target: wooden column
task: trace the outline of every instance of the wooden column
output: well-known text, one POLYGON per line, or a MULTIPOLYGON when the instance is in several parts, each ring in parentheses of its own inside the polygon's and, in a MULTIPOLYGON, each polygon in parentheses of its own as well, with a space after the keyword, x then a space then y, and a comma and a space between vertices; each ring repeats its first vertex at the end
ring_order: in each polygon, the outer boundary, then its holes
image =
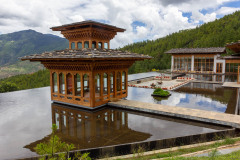
POLYGON ((55 72, 57 73, 57 81, 58 93, 58 97, 60 93, 60 80, 59 75, 60 77, 59 72, 55 72))
POLYGON ((51 99, 52 101, 53 97, 52 93, 54 93, 53 90, 54 92, 53 86, 54 88, 53 80, 52 76, 53 78, 53 73, 55 72, 50 71, 50 89, 51 99))
POLYGON ((100 73, 100 99, 102 102, 104 98, 103 97, 103 88, 104 84, 103 86, 104 82, 104 73, 100 73))
POLYGON ((75 92, 75 86, 76 88, 75 83, 75 74, 71 73, 72 77, 72 93, 73 99, 72 99, 74 102, 75 98, 74 100, 75 92))
POLYGON ((108 49, 110 49, 110 42, 108 40, 107 45, 108 43, 108 49))
POLYGON ((89 40, 89 48, 92 48, 92 40, 89 40))
POLYGON ((126 92, 126 96, 128 96, 128 69, 126 69, 125 72, 125 86, 126 92))
POLYGON ((83 78, 84 74, 80 73, 79 72, 80 77, 81 87, 81 101, 83 101, 82 97, 84 97, 84 76, 83 78))
POLYGON ((98 41, 96 41, 96 49, 98 49, 98 41))
POLYGON ((86 47, 84 45, 84 41, 82 41, 82 48, 86 47))
MULTIPOLYGON (((65 96, 68 96, 67 95, 67 74, 68 73, 64 72, 64 76, 65 86, 65 96)), ((65 97, 65 98, 66 98, 67 97, 65 97)))
POLYGON ((78 48, 77 43, 79 43, 75 41, 74 44, 75 42, 75 49, 77 49, 78 48))
POLYGON ((117 71, 114 71, 114 81, 113 79, 114 83, 114 87, 113 85, 114 91, 114 97, 113 95, 114 98, 117 97, 117 71))
POLYGON ((122 72, 124 71, 120 71, 120 91, 121 91, 120 95, 122 96, 122 72))
POLYGON ((69 40, 69 49, 71 49, 71 42, 69 40))
POLYGON ((90 107, 94 107, 95 105, 95 93, 94 78, 94 74, 95 73, 91 72, 89 74, 89 83, 90 97, 90 107))
POLYGON ((111 72, 108 72, 107 75, 107 90, 108 88, 107 92, 108 91, 107 95, 108 93, 108 98, 110 98, 110 93, 111 85, 110 81, 111 82, 110 78, 112 78, 110 76, 111 72))

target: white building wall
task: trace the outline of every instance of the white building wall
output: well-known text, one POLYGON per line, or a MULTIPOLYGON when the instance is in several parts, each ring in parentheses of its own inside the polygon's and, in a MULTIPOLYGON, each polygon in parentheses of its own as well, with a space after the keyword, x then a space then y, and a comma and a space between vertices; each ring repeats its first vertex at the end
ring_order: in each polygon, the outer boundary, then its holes
POLYGON ((171 72, 173 72, 174 66, 174 56, 172 54, 171 59, 171 72))
POLYGON ((194 55, 192 55, 191 60, 191 71, 194 71, 194 55))
POLYGON ((216 73, 216 69, 217 63, 222 63, 222 73, 225 73, 225 70, 226 64, 224 59, 217 59, 217 57, 221 56, 218 54, 219 55, 215 55, 214 58, 214 73, 216 73))

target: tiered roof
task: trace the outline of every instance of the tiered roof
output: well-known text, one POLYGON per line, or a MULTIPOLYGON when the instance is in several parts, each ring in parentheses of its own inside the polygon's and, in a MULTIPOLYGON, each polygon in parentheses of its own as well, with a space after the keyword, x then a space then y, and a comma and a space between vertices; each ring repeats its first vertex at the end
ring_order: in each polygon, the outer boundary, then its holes
POLYGON ((57 26, 50 28, 54 31, 63 31, 79 29, 90 28, 88 27, 92 28, 95 28, 108 30, 116 32, 123 32, 126 30, 115 26, 102 23, 90 20, 88 20, 86 21, 79 22, 68 24, 63 25, 59 26, 57 26))
POLYGON ((123 59, 126 60, 136 60, 151 59, 152 57, 147 55, 141 54, 133 53, 126 51, 115 50, 109 49, 89 49, 83 48, 85 49, 73 49, 75 50, 69 49, 61 50, 49 52, 45 52, 41 54, 34 54, 22 57, 21 56, 21 60, 39 61, 50 60, 59 60, 57 61, 66 60, 110 60, 114 59, 119 60, 123 59))

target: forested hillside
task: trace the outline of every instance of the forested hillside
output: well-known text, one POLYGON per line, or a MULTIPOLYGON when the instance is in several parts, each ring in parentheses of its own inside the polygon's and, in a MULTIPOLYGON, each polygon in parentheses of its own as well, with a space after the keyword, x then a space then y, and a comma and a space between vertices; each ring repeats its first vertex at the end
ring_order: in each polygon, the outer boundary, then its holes
MULTIPOLYGON (((165 69, 170 68, 170 55, 164 54, 164 52, 173 48, 204 47, 223 47, 226 43, 233 42, 240 40, 240 11, 233 13, 224 17, 218 20, 204 24, 194 29, 184 30, 174 33, 162 38, 152 41, 148 41, 140 42, 128 45, 120 49, 125 50, 142 54, 147 54, 155 57, 151 60, 137 62, 129 69, 129 73, 133 73, 144 72, 152 70, 153 68, 158 69, 165 69)), ((9 89, 9 91, 13 90, 26 89, 46 86, 49 85, 49 72, 46 70, 42 70, 31 75, 21 75, 8 78, 0 80, 0 85, 2 84, 2 87, 0 86, 0 90, 9 89)), ((63 45, 66 45, 65 40, 62 45, 59 44, 59 47, 63 47, 63 45)), ((42 50, 50 50, 53 48, 50 48, 42 50)), ((44 44, 38 43, 39 46, 44 44)), ((60 43, 58 42, 52 42, 54 43, 60 43)), ((2 52, 1 50, 0 57, 2 52)), ((7 62, 10 63, 11 61, 7 62)))
POLYGON ((51 85, 50 84, 50 80, 49 75, 50 74, 48 70, 41 70, 32 74, 23 74, 15 76, 9 78, 1 79, 0 82, 0 93, 11 91, 21 90, 25 89, 36 88, 47 86, 51 85))
POLYGON ((23 30, 25 31, 21 31, 8 34, 4 34, 0 35, 0 66, 4 66, 12 64, 17 62, 18 61, 18 57, 20 57, 31 54, 37 53, 41 53, 45 51, 49 51, 61 49, 64 49, 68 47, 68 42, 66 39, 56 36, 49 34, 44 34, 37 32, 33 30, 23 30))
POLYGON ((142 54, 147 54, 154 57, 152 60, 148 61, 148 60, 137 62, 129 69, 129 73, 135 73, 148 71, 154 68, 159 69, 163 69, 170 68, 170 55, 164 54, 164 52, 173 48, 187 48, 194 47, 192 48, 203 47, 224 47, 226 43, 233 42, 240 40, 240 10, 230 15, 225 16, 222 18, 202 25, 194 29, 182 30, 176 33, 171 34, 165 37, 152 41, 148 41, 140 42, 128 45, 122 48, 122 50, 126 50, 142 54))

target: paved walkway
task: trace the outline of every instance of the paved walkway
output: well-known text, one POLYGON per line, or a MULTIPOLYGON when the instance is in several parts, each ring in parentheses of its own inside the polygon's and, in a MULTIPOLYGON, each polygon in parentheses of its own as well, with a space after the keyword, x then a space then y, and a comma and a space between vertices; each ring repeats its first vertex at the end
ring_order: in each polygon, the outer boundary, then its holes
POLYGON ((240 84, 239 84, 236 82, 224 82, 222 86, 225 87, 233 87, 240 88, 240 84))
POLYGON ((108 103, 112 106, 129 109, 138 111, 142 111, 150 113, 154 113, 168 116, 172 116, 182 118, 210 123, 212 123, 230 126, 236 128, 240 128, 240 117, 239 115, 235 115, 223 113, 219 113, 215 112, 193 109, 178 107, 169 106, 157 104, 148 103, 130 100, 120 100, 116 102, 110 102, 108 103))
POLYGON ((180 84, 181 82, 174 80, 167 81, 163 80, 162 83, 163 84, 160 84, 156 83, 162 81, 160 80, 150 80, 152 81, 143 82, 138 84, 134 84, 138 87, 139 86, 151 86, 152 82, 153 83, 157 85, 156 87, 167 88, 171 87, 172 86, 180 84))

